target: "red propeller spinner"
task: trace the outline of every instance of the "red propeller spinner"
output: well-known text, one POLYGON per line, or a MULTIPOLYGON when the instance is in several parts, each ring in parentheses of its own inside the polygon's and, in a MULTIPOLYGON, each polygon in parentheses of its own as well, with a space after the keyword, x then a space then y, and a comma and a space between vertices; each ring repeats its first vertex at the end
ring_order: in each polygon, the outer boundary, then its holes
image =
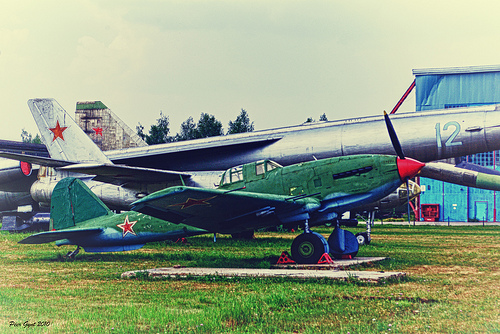
POLYGON ((397 165, 400 177, 402 181, 406 181, 406 180, 414 177, 425 165, 426 164, 410 158, 406 158, 402 159, 398 157, 397 160, 397 165))

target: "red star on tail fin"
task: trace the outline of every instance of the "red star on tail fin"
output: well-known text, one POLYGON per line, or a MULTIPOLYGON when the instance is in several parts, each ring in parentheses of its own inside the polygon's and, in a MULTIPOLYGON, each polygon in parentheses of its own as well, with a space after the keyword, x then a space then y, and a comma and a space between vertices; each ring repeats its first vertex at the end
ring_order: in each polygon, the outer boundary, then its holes
POLYGON ((53 132, 54 135, 53 140, 54 142, 57 138, 61 138, 64 142, 63 131, 64 131, 68 128, 66 127, 61 127, 58 120, 57 121, 56 127, 52 128, 49 128, 49 130, 53 132))

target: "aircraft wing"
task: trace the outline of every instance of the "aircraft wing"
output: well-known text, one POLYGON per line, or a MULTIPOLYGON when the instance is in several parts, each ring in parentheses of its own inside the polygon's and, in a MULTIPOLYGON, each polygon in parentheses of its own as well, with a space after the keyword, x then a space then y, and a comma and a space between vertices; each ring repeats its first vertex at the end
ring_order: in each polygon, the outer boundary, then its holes
POLYGON ((115 184, 123 184, 129 182, 154 183, 165 182, 189 178, 191 175, 187 173, 139 167, 135 167, 122 165, 114 165, 94 163, 82 163, 80 164, 75 164, 62 167, 60 169, 82 174, 96 175, 93 179, 97 181, 115 184))
POLYGON ((30 236, 18 242, 18 243, 23 244, 40 244, 47 243, 63 239, 68 239, 77 240, 78 238, 82 238, 99 234, 104 230, 101 228, 90 228, 88 229, 77 229, 69 230, 51 231, 39 233, 30 236))
POLYGON ((139 212, 175 223, 181 223, 204 229, 211 232, 232 233, 263 227, 279 225, 285 223, 302 221, 309 218, 309 212, 320 207, 320 201, 311 197, 303 198, 296 198, 287 196, 239 191, 228 191, 217 189, 206 189, 180 186, 182 187, 172 187, 152 194, 132 204, 132 209, 139 212))
POLYGON ((153 183, 173 181, 181 178, 186 179, 190 177, 190 174, 172 171, 130 166, 99 163, 78 163, 74 162, 42 157, 0 151, 0 157, 27 162, 34 164, 51 167, 59 168, 63 170, 91 175, 96 175, 93 180, 120 185, 129 182, 153 183))

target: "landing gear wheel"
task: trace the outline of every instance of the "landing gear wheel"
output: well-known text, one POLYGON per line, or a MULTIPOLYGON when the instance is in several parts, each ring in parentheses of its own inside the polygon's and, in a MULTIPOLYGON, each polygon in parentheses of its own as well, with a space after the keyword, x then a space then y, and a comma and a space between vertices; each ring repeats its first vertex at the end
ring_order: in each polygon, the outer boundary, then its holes
POLYGON ((355 236, 357 240, 359 245, 369 245, 371 241, 371 238, 369 237, 367 232, 359 232, 361 233, 357 233, 355 236))
POLYGON ((341 229, 337 227, 328 238, 328 243, 330 247, 330 253, 334 258, 339 259, 349 257, 353 258, 357 255, 359 248, 358 241, 356 237, 352 232, 345 230, 341 229))
POLYGON ((323 236, 315 232, 301 234, 295 238, 292 244, 291 249, 291 254, 294 261, 299 264, 317 264, 322 255, 329 252, 329 247, 327 242, 323 236))

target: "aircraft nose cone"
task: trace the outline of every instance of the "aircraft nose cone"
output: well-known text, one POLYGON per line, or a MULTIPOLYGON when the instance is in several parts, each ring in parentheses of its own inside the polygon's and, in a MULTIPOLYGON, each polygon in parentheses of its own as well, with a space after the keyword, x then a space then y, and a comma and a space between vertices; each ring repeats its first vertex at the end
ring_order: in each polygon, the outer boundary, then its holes
POLYGON ((397 161, 397 165, 399 173, 401 180, 406 181, 404 180, 409 179, 415 176, 425 165, 425 164, 416 160, 410 158, 400 159, 398 156, 397 161))

